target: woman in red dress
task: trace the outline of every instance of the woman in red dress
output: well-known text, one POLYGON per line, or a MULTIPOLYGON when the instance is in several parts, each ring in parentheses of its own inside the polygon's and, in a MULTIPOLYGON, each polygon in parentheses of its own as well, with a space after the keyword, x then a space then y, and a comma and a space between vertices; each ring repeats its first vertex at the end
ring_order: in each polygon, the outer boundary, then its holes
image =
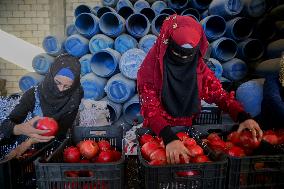
POLYGON ((246 128, 251 130, 255 140, 260 140, 262 136, 262 132, 259 126, 244 110, 240 103, 235 100, 233 91, 228 94, 222 87, 219 81, 203 61, 203 57, 207 51, 208 43, 200 24, 190 17, 184 16, 172 15, 165 20, 162 26, 160 34, 156 42, 147 55, 138 72, 138 76, 137 81, 141 104, 141 112, 144 118, 143 127, 149 127, 159 136, 161 136, 166 146, 167 163, 179 163, 179 156, 182 155, 187 163, 189 153, 177 136, 171 130, 171 126, 191 126, 193 118, 200 112, 201 105, 201 100, 211 103, 215 103, 224 111, 229 113, 233 120, 240 123, 239 132, 246 128))

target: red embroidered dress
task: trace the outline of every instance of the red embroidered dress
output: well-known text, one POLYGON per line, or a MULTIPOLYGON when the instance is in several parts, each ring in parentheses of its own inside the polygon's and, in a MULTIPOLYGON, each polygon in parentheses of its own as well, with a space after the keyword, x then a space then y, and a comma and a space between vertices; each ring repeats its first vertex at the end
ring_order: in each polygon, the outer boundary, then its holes
POLYGON ((138 91, 141 103, 141 113, 144 118, 143 126, 152 128, 153 131, 158 135, 163 128, 167 126, 174 126, 178 125, 191 126, 192 124, 193 116, 189 117, 175 118, 168 114, 161 103, 161 95, 163 80, 163 60, 168 44, 169 38, 172 38, 177 44, 181 45, 189 42, 193 46, 200 45, 200 55, 197 68, 197 82, 199 98, 204 100, 208 103, 216 103, 224 112, 228 112, 235 122, 237 121, 239 113, 244 112, 244 110, 240 103, 235 100, 234 96, 234 92, 228 93, 223 89, 221 84, 212 71, 207 67, 202 58, 206 52, 208 47, 208 43, 200 24, 188 17, 173 15, 166 19, 163 23, 159 37, 151 50, 149 51, 138 72, 137 85, 138 83, 138 91))

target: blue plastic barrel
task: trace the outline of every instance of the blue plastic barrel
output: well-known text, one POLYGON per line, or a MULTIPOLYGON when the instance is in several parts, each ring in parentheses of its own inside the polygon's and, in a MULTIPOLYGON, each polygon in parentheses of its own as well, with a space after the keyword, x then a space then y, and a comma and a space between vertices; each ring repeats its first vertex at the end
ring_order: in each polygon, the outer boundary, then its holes
POLYGON ((255 36, 255 38, 265 41, 269 41, 273 39, 274 38, 276 34, 276 30, 275 21, 274 19, 270 19, 269 17, 266 17, 258 19, 256 23, 255 24, 253 32, 253 36, 255 36))
POLYGON ((83 13, 79 15, 78 15, 75 20, 75 25, 78 32, 84 36, 88 38, 90 38, 94 36, 96 34, 100 32, 99 27, 99 18, 93 14, 89 13, 83 13))
POLYGON ((92 8, 87 5, 82 4, 78 6, 75 8, 74 14, 75 18, 81 14, 84 13, 92 13, 92 8))
POLYGON ((133 8, 133 7, 132 3, 128 0, 120 0, 117 2, 116 9, 117 10, 121 9, 121 7, 128 6, 133 8))
POLYGON ((151 24, 151 29, 153 34, 157 36, 159 35, 161 27, 162 27, 163 21, 170 15, 168 14, 159 14, 161 15, 157 15, 154 19, 151 24))
POLYGON ((161 13, 160 12, 164 9, 168 7, 167 6, 166 2, 162 1, 155 1, 152 5, 151 7, 155 12, 157 15, 161 13))
POLYGON ((150 34, 147 35, 141 38, 138 45, 139 49, 143 50, 146 53, 148 53, 150 49, 151 49, 155 42, 157 38, 157 36, 150 34))
POLYGON ((84 98, 87 99, 99 100, 103 98, 105 96, 104 87, 106 86, 107 80, 107 79, 99 77, 93 73, 89 73, 81 77, 80 81, 84 91, 84 98))
POLYGON ((175 10, 182 10, 187 8, 189 1, 190 0, 168 0, 168 4, 169 8, 171 8, 175 10))
POLYGON ((186 16, 190 16, 194 18, 194 19, 198 21, 202 18, 201 17, 199 13, 196 9, 190 8, 189 8, 185 10, 181 13, 181 15, 186 16))
POLYGON ((223 76, 228 79, 234 81, 238 81, 244 78, 247 74, 248 69, 246 64, 243 60, 235 58, 229 61, 222 64, 223 68, 223 76))
POLYGON ((209 16, 209 14, 208 10, 205 10, 201 15, 201 19, 203 19, 209 16))
POLYGON ((107 102, 107 106, 110 114, 110 120, 113 124, 113 122, 118 120, 120 117, 122 113, 122 105, 118 103, 113 102, 106 97, 105 96, 102 100, 101 98, 101 101, 105 101, 107 102))
POLYGON ((213 0, 209 6, 209 14, 212 15, 218 15, 223 17, 226 19, 228 19, 236 16, 241 13, 242 9, 243 9, 244 5, 242 1, 243 0, 213 0))
POLYGON ((37 55, 33 58, 32 62, 32 66, 35 71, 39 74, 44 75, 48 72, 51 65, 52 64, 53 64, 55 58, 45 53, 42 53, 37 55))
MULTIPOLYGON (((175 10, 170 8, 166 8, 164 9, 159 13, 162 14, 166 14, 170 15, 177 14, 175 10)), ((159 16, 158 14, 157 16, 159 16)))
POLYGON ((127 34, 123 34, 119 36, 115 39, 114 45, 114 49, 120 53, 122 54, 126 52, 128 50, 134 48, 136 48, 138 44, 137 40, 133 37, 127 34))
POLYGON ((65 41, 65 45, 64 45, 66 50, 69 54, 74 56, 76 57, 80 57, 88 53, 89 51, 89 40, 78 34, 76 34, 69 36, 65 41))
POLYGON ((120 53, 112 49, 108 48, 107 48, 94 53, 91 59, 91 68, 93 72, 97 75, 101 77, 110 77, 117 73, 119 70, 118 65, 121 57, 120 53))
POLYGON ((134 5, 134 9, 138 12, 139 12, 144 8, 150 8, 150 5, 147 1, 143 0, 139 0, 135 2, 134 5))
POLYGON ((113 8, 104 6, 99 8, 98 9, 96 13, 97 17, 100 18, 101 18, 102 15, 108 12, 115 12, 115 10, 113 8))
POLYGON ((204 10, 208 9, 209 6, 212 1, 213 0, 190 0, 189 3, 190 7, 192 7, 192 8, 200 10, 204 10))
POLYGON ((140 113, 141 106, 140 104, 138 95, 137 94, 134 96, 123 105, 123 110, 124 120, 129 124, 137 123, 140 120, 144 120, 140 118, 142 118, 142 115, 140 113))
POLYGON ((42 43, 43 48, 46 52, 48 54, 52 56, 57 56, 63 53, 64 51, 64 40, 65 39, 54 36, 50 35, 45 37, 42 43))
POLYGON ((105 6, 115 7, 118 1, 119 0, 102 0, 102 4, 105 6))
POLYGON ((73 24, 69 24, 66 28, 66 35, 67 37, 74 34, 78 34, 78 32, 75 26, 75 24, 71 23, 73 24))
POLYGON ((284 52, 284 39, 281 39, 274 41, 270 43, 269 44, 267 47, 266 54, 268 58, 276 58, 281 57, 281 53, 284 52))
POLYGON ((261 111, 261 104, 263 97, 263 85, 256 81, 251 80, 240 85, 236 92, 236 96, 237 100, 241 102, 241 103, 244 107, 245 111, 249 113, 254 117, 258 115, 261 111))
POLYGON ((130 15, 126 21, 126 28, 129 34, 133 36, 133 37, 140 38, 148 34, 150 29, 150 23, 146 16, 145 16, 142 14, 137 13, 135 14, 130 15))
POLYGON ((255 70, 255 73, 262 76, 267 76, 273 74, 278 74, 280 69, 280 62, 281 58, 273 58, 275 59, 270 59, 263 61, 259 64, 257 66, 255 70))
POLYGON ((151 24, 152 20, 156 17, 156 14, 153 9, 152 9, 148 7, 141 9, 140 13, 144 15, 145 15, 148 19, 151 24))
POLYGON ((120 60, 119 68, 122 74, 126 77, 130 79, 137 79, 137 73, 139 68, 143 61, 146 56, 146 54, 143 50, 135 48, 127 51, 123 54, 120 60))
POLYGON ((133 96, 135 92, 136 84, 134 80, 132 80, 125 78, 120 72, 109 79, 105 88, 105 90, 107 94, 108 99, 116 103, 123 103, 125 102, 133 96))
POLYGON ((266 0, 242 0, 243 4, 244 2, 243 14, 246 16, 255 17, 259 17, 265 13, 266 9, 266 0))
POLYGON ((264 52, 264 48, 262 43, 261 41, 257 39, 252 39, 250 38, 243 41, 238 44, 238 57, 244 60, 254 61, 259 59, 263 56, 264 52))
POLYGON ((90 39, 89 46, 89 48, 91 53, 95 53, 103 49, 109 48, 113 48, 114 44, 114 40, 111 38, 103 34, 98 34, 94 36, 90 39))
POLYGON ((223 37, 219 39, 210 44, 211 52, 211 56, 216 59, 220 61, 228 61, 236 56, 237 52, 237 45, 235 41, 231 39, 223 37))
POLYGON ((218 39, 224 35, 226 30, 226 23, 225 19, 220 16, 216 15, 212 15, 203 19, 200 23, 201 23, 205 33, 208 40, 211 41, 218 39))
POLYGON ((31 72, 29 73, 28 73, 22 76, 19 80, 19 87, 23 92, 27 91, 27 90, 41 82, 44 78, 44 76, 36 73, 35 72, 31 72))
POLYGON ((227 22, 226 29, 226 34, 225 32, 226 37, 233 38, 231 39, 238 40, 242 40, 246 39, 252 34, 253 24, 250 20, 244 17, 237 17, 227 22))
POLYGON ((133 12, 135 12, 133 8, 128 6, 124 6, 120 8, 117 12, 117 13, 123 17, 125 19, 126 19, 131 15, 135 13, 133 12))
POLYGON ((96 15, 97 15, 97 11, 102 7, 98 5, 94 7, 93 6, 92 12, 96 15))
POLYGON ((79 59, 79 61, 81 65, 81 76, 83 76, 87 74, 92 72, 91 68, 90 61, 92 57, 92 54, 87 54, 83 56, 79 59))
MULTIPOLYGON (((214 71, 215 76, 219 79, 221 79, 223 71, 223 69, 221 63, 217 60, 213 58, 209 58, 209 60, 214 66, 214 70, 211 71, 214 71)), ((210 66, 209 67, 210 69, 210 66)))
POLYGON ((125 30, 125 22, 124 18, 119 15, 119 14, 112 12, 107 12, 109 13, 105 13, 100 19, 99 24, 100 29, 104 34, 109 36, 112 37, 116 37, 123 33, 125 30))

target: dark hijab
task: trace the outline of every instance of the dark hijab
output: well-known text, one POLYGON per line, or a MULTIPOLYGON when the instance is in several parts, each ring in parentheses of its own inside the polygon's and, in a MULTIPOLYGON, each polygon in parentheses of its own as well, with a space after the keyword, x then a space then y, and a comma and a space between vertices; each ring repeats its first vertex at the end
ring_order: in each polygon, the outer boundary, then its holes
POLYGON ((57 57, 54 62, 51 66, 48 73, 42 83, 38 86, 41 106, 44 116, 52 117, 58 121, 64 116, 71 113, 79 107, 81 100, 83 92, 80 82, 80 71, 81 67, 78 59, 68 54, 64 54, 57 57), (71 70, 74 76, 74 80, 72 86, 66 90, 61 92, 58 88, 54 81, 54 78, 56 75, 62 68, 67 68, 71 70))
POLYGON ((197 74, 196 70, 198 65, 199 45, 193 48, 185 48, 180 46, 170 39, 169 44, 164 57, 164 76, 162 90, 162 102, 164 106, 168 113, 174 117, 187 117, 199 112, 199 107, 200 101, 198 93, 197 78, 197 74))

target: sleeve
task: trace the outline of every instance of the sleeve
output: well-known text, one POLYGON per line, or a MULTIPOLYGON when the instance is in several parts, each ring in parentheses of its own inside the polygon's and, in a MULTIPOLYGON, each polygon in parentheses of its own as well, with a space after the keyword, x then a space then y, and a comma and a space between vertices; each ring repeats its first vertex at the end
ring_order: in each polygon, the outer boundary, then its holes
POLYGON ((13 134, 13 130, 15 126, 15 125, 20 124, 25 120, 29 112, 33 110, 34 102, 35 102, 34 95, 34 88, 32 88, 30 89, 24 93, 20 100, 19 104, 17 104, 10 114, 2 123, 0 129, 0 133, 2 137, 1 136, 2 139, 6 138, 11 138, 11 137, 13 134))
POLYGON ((66 135, 68 131, 69 128, 70 130, 73 126, 74 122, 75 121, 77 117, 78 109, 75 110, 69 114, 68 114, 59 120, 59 127, 60 129, 58 134, 57 137, 61 138, 63 138, 61 137, 66 138, 66 135))
POLYGON ((215 77, 214 73, 205 65, 204 66, 204 71, 202 75, 202 98, 208 103, 214 103, 222 110, 230 115, 235 122, 242 122, 252 117, 249 114, 245 112, 243 107, 235 98, 235 94, 233 91, 229 93, 228 93, 223 89, 221 84, 219 80, 215 77))
POLYGON ((156 135, 160 135, 161 130, 170 124, 167 121, 163 116, 163 114, 165 111, 161 105, 161 102, 159 98, 158 94, 151 84, 144 84, 144 85, 138 87, 139 92, 141 107, 141 113, 144 118, 144 125, 148 126, 153 130, 156 135))
POLYGON ((264 84, 263 95, 263 102, 266 103, 266 106, 264 106, 270 109, 267 111, 273 111, 274 118, 275 117, 280 119, 278 120, 283 120, 280 122, 284 122, 284 101, 281 99, 284 97, 281 97, 281 87, 279 84, 278 76, 269 76, 271 77, 267 77, 264 84))

